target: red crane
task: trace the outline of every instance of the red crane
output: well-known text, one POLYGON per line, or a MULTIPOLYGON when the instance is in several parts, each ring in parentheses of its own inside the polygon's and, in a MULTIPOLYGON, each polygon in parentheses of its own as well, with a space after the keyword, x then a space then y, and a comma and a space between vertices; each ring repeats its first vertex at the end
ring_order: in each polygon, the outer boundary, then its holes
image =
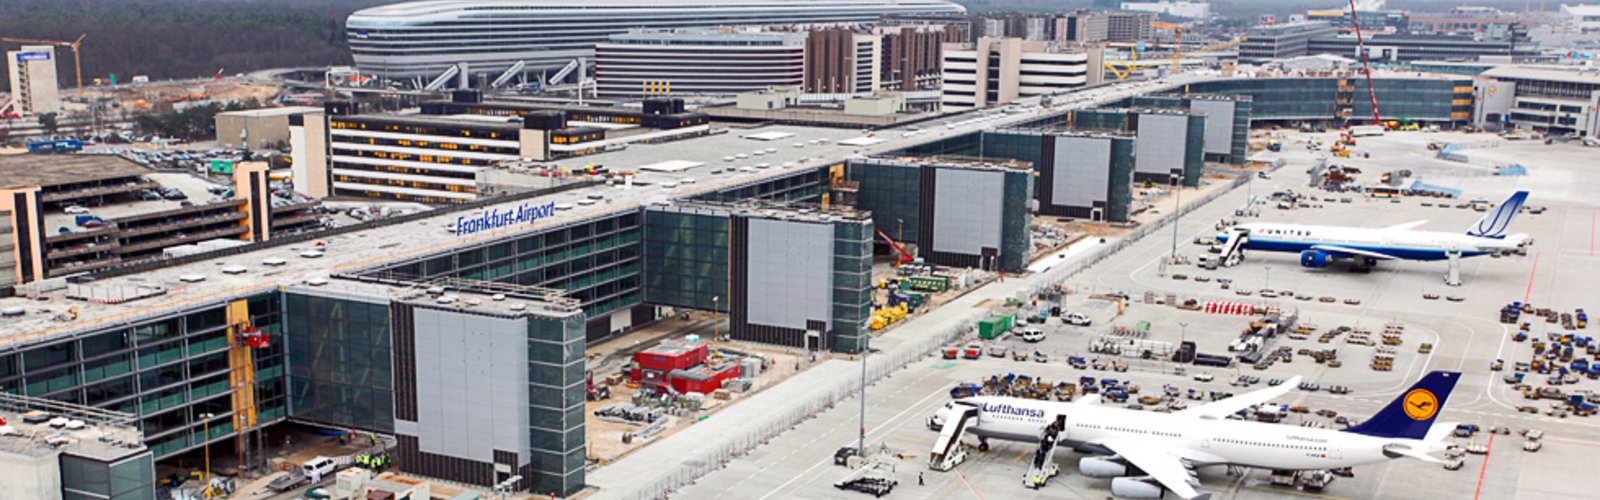
POLYGON ((910 254, 899 244, 880 230, 875 229, 876 233, 885 240, 896 250, 901 254, 901 257, 897 260, 896 265, 912 262, 916 259, 910 254))
POLYGON ((1350 0, 1351 15, 1355 33, 1358 41, 1358 50, 1360 53, 1363 69, 1369 92, 1369 97, 1371 104, 1375 124, 1380 125, 1383 123, 1380 116, 1378 103, 1373 85, 1367 51, 1366 51, 1357 13, 1355 0, 1350 0))

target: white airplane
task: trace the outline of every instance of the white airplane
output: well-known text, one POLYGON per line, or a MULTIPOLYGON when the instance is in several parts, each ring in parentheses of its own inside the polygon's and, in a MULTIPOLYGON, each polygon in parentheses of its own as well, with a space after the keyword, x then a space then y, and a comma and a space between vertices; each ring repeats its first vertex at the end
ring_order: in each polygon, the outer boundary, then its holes
MULTIPOLYGON (((1169 491, 1184 499, 1209 498, 1194 489, 1200 484, 1195 469, 1208 466, 1230 465, 1283 470, 1323 470, 1375 463, 1402 457, 1437 463, 1445 462, 1428 454, 1445 449, 1442 440, 1456 427, 1455 423, 1433 424, 1459 378, 1459 372, 1432 371, 1370 419, 1346 430, 1337 430, 1229 419, 1233 414, 1280 397, 1299 384, 1299 376, 1279 385, 1172 413, 1161 413, 1098 405, 1096 395, 1087 395, 1071 403, 995 396, 974 396, 950 402, 929 419, 929 426, 943 429, 929 465, 936 470, 949 470, 953 453, 965 454, 958 441, 963 432, 978 436, 980 450, 986 450, 990 439, 1039 443, 1031 477, 1049 460, 1056 443, 1097 456, 1081 458, 1079 472, 1089 478, 1110 478, 1114 497, 1152 500, 1169 491)), ((1026 481, 1042 484, 1042 478, 1029 477, 1026 481)))
POLYGON ((1417 221, 1377 229, 1369 228, 1272 223, 1254 223, 1237 225, 1218 235, 1217 240, 1225 245, 1223 255, 1224 262, 1246 250, 1299 253, 1303 267, 1321 268, 1338 259, 1361 259, 1369 267, 1381 260, 1451 261, 1454 265, 1458 258, 1492 254, 1504 254, 1517 251, 1531 242, 1526 234, 1507 235, 1507 230, 1528 197, 1527 191, 1519 191, 1497 206, 1463 233, 1414 230, 1428 221, 1417 221))

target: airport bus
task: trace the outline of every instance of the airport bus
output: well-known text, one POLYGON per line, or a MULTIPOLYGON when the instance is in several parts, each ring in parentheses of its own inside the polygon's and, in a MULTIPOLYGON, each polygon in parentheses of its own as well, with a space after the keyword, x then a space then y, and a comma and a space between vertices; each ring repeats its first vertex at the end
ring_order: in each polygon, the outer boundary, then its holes
POLYGON ((1393 198, 1401 195, 1401 191, 1399 188, 1386 186, 1376 186, 1374 187, 1369 187, 1367 190, 1368 195, 1372 197, 1383 198, 1393 198))

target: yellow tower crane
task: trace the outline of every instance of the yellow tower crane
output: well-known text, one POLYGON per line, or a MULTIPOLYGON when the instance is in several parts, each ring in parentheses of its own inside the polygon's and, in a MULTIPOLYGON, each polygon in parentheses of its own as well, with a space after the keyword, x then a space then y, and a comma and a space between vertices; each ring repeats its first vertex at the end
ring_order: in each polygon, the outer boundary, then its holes
POLYGON ((6 43, 27 44, 37 44, 58 46, 71 48, 74 59, 74 65, 77 87, 79 94, 83 93, 83 82, 81 70, 81 62, 79 53, 81 44, 86 35, 80 35, 76 40, 71 42, 0 37, 0 42, 6 43))

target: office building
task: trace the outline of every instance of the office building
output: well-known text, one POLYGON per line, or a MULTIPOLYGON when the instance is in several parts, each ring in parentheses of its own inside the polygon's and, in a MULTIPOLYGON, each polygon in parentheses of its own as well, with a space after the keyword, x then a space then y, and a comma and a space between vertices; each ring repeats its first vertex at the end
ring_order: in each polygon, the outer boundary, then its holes
POLYGON ((1492 128, 1516 128, 1540 131, 1551 134, 1576 133, 1586 137, 1600 137, 1600 72, 1592 68, 1561 66, 1509 65, 1493 68, 1481 74, 1474 84, 1474 94, 1477 104, 1472 121, 1476 126, 1492 128))
MULTIPOLYGON (((5 54, 10 85, 10 95, 14 102, 11 112, 39 114, 60 112, 61 108, 56 70, 55 47, 47 45, 23 45, 19 51, 10 51, 5 54)), ((1 108, 6 103, 0 103, 1 108)))
MULTIPOLYGON (((1110 42, 1134 42, 1150 40, 1154 38, 1154 28, 1150 25, 1156 18, 1156 14, 1148 12, 1106 11, 1096 16, 1104 19, 1105 27, 1105 37, 1103 41, 1110 42)), ((1099 40, 1084 40, 1088 41, 1101 41, 1099 40)), ((1091 32, 1095 31, 1091 27, 1091 32)))
POLYGON ((274 149, 286 149, 289 143, 289 116, 317 111, 317 107, 277 107, 248 110, 219 112, 215 118, 217 145, 232 148, 261 150, 274 149))
MULTIPOLYGON (((670 93, 680 95, 729 95, 776 86, 796 86, 813 83, 807 80, 807 35, 803 33, 780 33, 745 30, 688 29, 684 30, 644 30, 615 35, 595 46, 595 68, 596 92, 602 97, 637 97, 670 93)), ((847 77, 839 85, 848 85, 854 71, 833 77, 847 77)), ((853 47, 838 49, 854 55, 853 47)))
MULTIPOLYGON (((880 88, 883 50, 883 37, 872 33, 863 33, 848 29, 824 29, 808 32, 804 42, 804 92, 811 93, 844 94, 874 92, 880 88)), ((791 84, 773 86, 787 86, 791 84)))
POLYGON ((1251 28, 1246 36, 1246 40, 1239 45, 1239 61, 1246 63, 1258 63, 1276 59, 1302 56, 1308 54, 1312 39, 1333 36, 1338 30, 1326 22, 1306 21, 1302 22, 1258 26, 1251 28))
POLYGON ((881 63, 878 80, 882 90, 926 90, 939 88, 943 78, 942 65, 942 44, 965 38, 961 28, 955 25, 922 25, 918 26, 882 26, 874 29, 880 35, 881 63))
POLYGON ((1574 4, 1570 5, 1563 3, 1561 7, 1561 13, 1570 27, 1584 34, 1596 32, 1600 32, 1600 4, 1574 4))
POLYGON ((516 0, 512 1, 414 1, 358 10, 346 20, 346 34, 357 67, 364 73, 395 80, 431 79, 459 63, 467 64, 470 82, 485 73, 491 78, 523 61, 528 71, 555 70, 580 57, 593 59, 595 45, 607 42, 608 37, 636 29, 705 28, 740 25, 780 25, 843 22, 872 23, 887 14, 964 14, 962 6, 943 0, 760 0, 756 1, 690 0, 664 3, 646 0, 585 0, 578 5, 558 0, 516 0))
MULTIPOLYGON (((1503 60, 1520 61, 1539 54, 1531 46, 1521 41, 1480 39, 1471 35, 1422 34, 1370 34, 1365 39, 1367 58, 1371 63, 1398 64, 1419 60, 1478 60, 1484 58, 1499 58, 1503 60)), ((1359 43, 1354 35, 1314 36, 1306 46, 1307 54, 1328 54, 1359 59, 1359 43)))
POLYGON ((1097 84, 1102 80, 1103 48, 1089 47, 1077 49, 1063 49, 1052 43, 1026 41, 1014 38, 1006 39, 981 38, 975 44, 947 44, 943 50, 944 85, 941 104, 949 109, 967 109, 1001 104, 1020 97, 1046 95, 1097 84))
MULTIPOLYGON (((1359 72, 1351 71, 1324 77, 1270 77, 1213 79, 1190 84, 1186 91, 1199 94, 1235 94, 1251 96, 1251 118, 1253 126, 1269 125, 1292 126, 1303 123, 1314 123, 1335 127, 1371 121, 1372 112, 1366 80, 1359 72)), ((1451 128, 1469 124, 1472 119, 1474 103, 1472 78, 1458 75, 1438 75, 1374 71, 1373 80, 1383 117, 1404 117, 1420 122, 1451 128)))
POLYGON ((1210 4, 1205 2, 1173 1, 1163 0, 1155 2, 1123 2, 1119 5, 1121 10, 1140 12, 1149 12, 1171 17, 1195 19, 1207 19, 1211 17, 1210 4))
POLYGON ((1305 16, 1306 20, 1312 22, 1324 22, 1337 29, 1339 33, 1353 34, 1355 26, 1354 20, 1358 20, 1364 34, 1369 35, 1386 33, 1391 34, 1406 34, 1410 28, 1410 14, 1400 11, 1388 11, 1358 10, 1357 15, 1353 20, 1347 8, 1342 9, 1308 11, 1305 16))
POLYGON ((642 111, 628 108, 562 108, 512 101, 484 101, 476 90, 455 91, 449 101, 423 102, 420 114, 365 114, 356 103, 341 101, 327 103, 324 111, 291 116, 292 167, 296 190, 314 198, 350 196, 414 201, 433 204, 465 203, 490 194, 484 178, 488 170, 507 161, 556 159, 601 152, 606 146, 673 140, 701 135, 709 131, 705 115, 684 111, 682 99, 651 99, 642 111), (607 130, 629 130, 642 128, 655 130, 608 139, 607 130))

